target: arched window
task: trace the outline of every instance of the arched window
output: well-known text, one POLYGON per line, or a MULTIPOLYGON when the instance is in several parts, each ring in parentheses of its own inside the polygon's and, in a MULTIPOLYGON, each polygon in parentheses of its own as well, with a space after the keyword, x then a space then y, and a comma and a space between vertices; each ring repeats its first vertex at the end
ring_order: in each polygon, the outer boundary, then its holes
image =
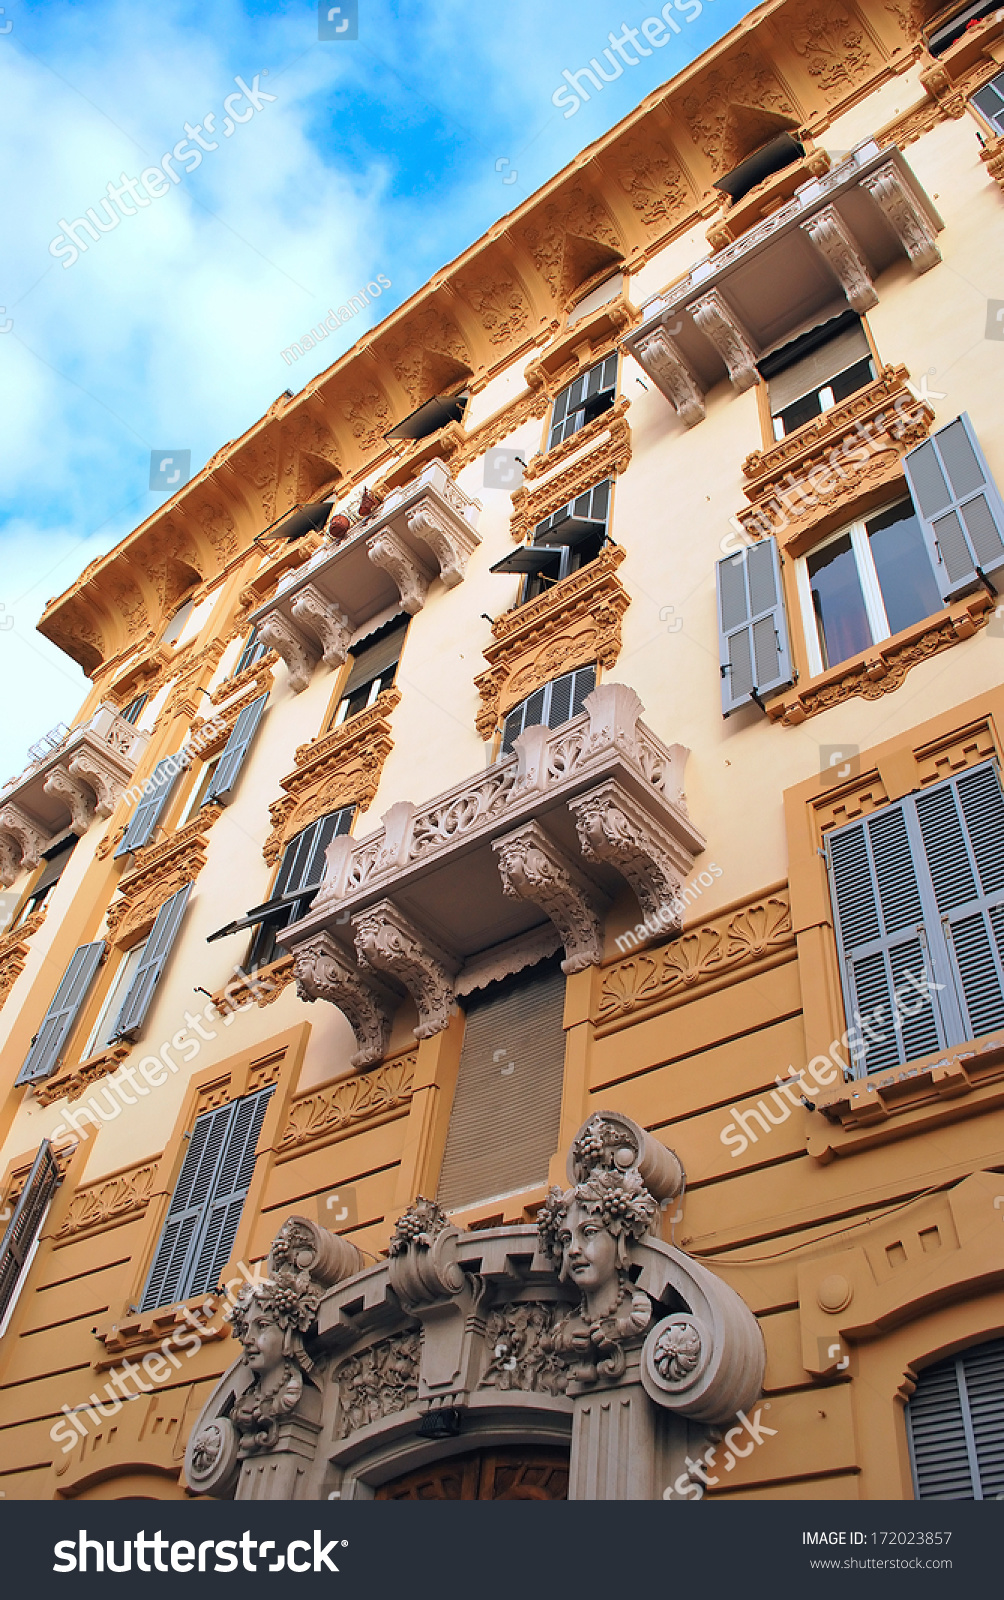
POLYGON ((1004 1337, 973 1346, 920 1372, 916 1390, 905 1410, 916 1499, 987 1500, 1004 1498, 1004 1337))

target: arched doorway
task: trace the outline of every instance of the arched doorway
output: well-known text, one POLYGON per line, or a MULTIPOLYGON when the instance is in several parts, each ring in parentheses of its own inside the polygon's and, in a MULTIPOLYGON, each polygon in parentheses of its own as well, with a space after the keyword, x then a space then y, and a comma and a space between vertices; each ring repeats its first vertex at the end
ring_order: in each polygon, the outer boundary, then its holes
POLYGON ((568 1494, 569 1460, 568 1451, 516 1445, 478 1450, 444 1459, 390 1481, 376 1490, 375 1500, 565 1500, 568 1494))

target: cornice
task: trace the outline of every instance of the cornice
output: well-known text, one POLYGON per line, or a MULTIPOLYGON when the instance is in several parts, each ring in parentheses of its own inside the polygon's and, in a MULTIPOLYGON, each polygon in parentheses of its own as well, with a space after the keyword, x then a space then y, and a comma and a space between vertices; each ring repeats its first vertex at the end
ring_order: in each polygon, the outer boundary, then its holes
POLYGON ((627 553, 621 546, 607 545, 593 562, 556 584, 534 600, 498 618, 493 625, 494 640, 483 652, 491 667, 474 680, 483 701, 476 720, 481 739, 491 739, 507 709, 562 672, 595 661, 610 670, 619 656, 621 641, 621 619, 631 600, 616 574, 627 553))
POLYGON ((168 898, 197 877, 205 863, 208 846, 207 832, 223 812, 222 806, 209 805, 203 807, 194 819, 162 841, 137 850, 131 866, 119 881, 119 898, 111 904, 107 916, 108 939, 116 945, 126 948, 149 931, 160 908, 168 898))
POLYGON ((279 780, 286 794, 269 806, 273 828, 263 847, 263 856, 270 865, 277 861, 285 845, 294 835, 320 817, 350 804, 364 812, 375 797, 386 758, 393 746, 389 719, 400 700, 400 691, 393 687, 382 692, 372 705, 319 738, 297 748, 294 771, 279 780))
MULTIPOLYGON (((39 629, 90 672, 159 629, 177 594, 214 579, 281 512, 375 471, 392 457, 382 435, 407 410, 458 382, 477 386, 560 331, 569 303, 607 269, 635 266, 719 208, 712 182, 752 149, 746 111, 751 105, 815 133, 917 56, 921 18, 904 0, 873 23, 856 4, 821 7, 818 0, 768 0, 713 47, 642 101, 632 113, 491 229, 295 397, 285 392, 247 433, 223 446, 191 481, 45 609, 39 629)), ((459 446, 451 464, 471 447, 459 446)))

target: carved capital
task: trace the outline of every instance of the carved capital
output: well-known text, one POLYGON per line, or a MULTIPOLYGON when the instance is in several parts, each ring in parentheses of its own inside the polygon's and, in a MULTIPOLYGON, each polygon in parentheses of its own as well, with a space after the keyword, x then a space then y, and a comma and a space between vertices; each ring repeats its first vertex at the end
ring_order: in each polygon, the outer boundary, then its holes
POLYGON ((637 359, 678 413, 685 424, 690 428, 703 420, 706 414, 704 395, 695 377, 675 343, 663 327, 659 327, 637 345, 635 352, 637 359))
POLYGON ((493 842, 492 847, 497 855, 503 890, 508 897, 527 899, 541 907, 561 934, 566 954, 561 968, 567 973, 577 972, 601 961, 603 945, 598 893, 594 887, 553 842, 536 822, 532 822, 493 842))
POLYGON ((444 1030, 454 1009, 454 980, 457 964, 412 924, 391 900, 384 900, 351 918, 360 965, 388 974, 402 984, 414 998, 419 1014, 419 1024, 414 1031, 417 1039, 426 1038, 444 1030))
POLYGON ((295 596, 290 608, 297 621, 306 629, 316 634, 322 645, 322 658, 329 667, 341 667, 346 660, 352 636, 352 630, 348 620, 340 609, 329 601, 314 585, 308 585, 295 596))
POLYGON ((431 549, 438 563, 442 580, 448 589, 457 586, 463 579, 468 559, 479 541, 473 529, 465 530, 450 522, 429 504, 422 504, 404 513, 409 530, 431 549))
POLYGON ((294 954, 297 994, 304 1001, 327 1000, 343 1012, 353 1029, 359 1049, 352 1059, 352 1065, 358 1068, 374 1065, 384 1057, 397 1002, 397 998, 376 979, 362 972, 345 949, 330 934, 321 933, 296 948, 294 954))
POLYGON ((400 592, 402 608, 410 615, 417 614, 424 606, 430 581, 430 574, 417 560, 401 539, 389 528, 384 528, 370 538, 367 543, 367 553, 373 564, 388 572, 400 592))
POLYGON ((398 1221, 389 1246, 389 1279, 391 1286, 405 1305, 414 1306, 440 1299, 445 1295, 456 1295, 465 1287, 465 1275, 453 1257, 452 1248, 460 1233, 436 1202, 419 1195, 409 1209, 398 1221))
POLYGON ((693 304, 691 311, 695 324, 717 349, 727 367, 730 379, 738 392, 743 392, 761 383, 757 369, 755 353, 737 319, 718 290, 714 289, 693 304))
POLYGON ((649 816, 621 785, 611 780, 568 803, 577 827, 583 857, 590 861, 605 862, 615 867, 630 884, 645 915, 657 919, 667 931, 682 927, 682 908, 677 898, 690 861, 668 832, 649 816))
POLYGON ((319 660, 317 650, 301 631, 279 613, 272 613, 263 620, 259 627, 259 638, 284 659, 288 670, 290 686, 295 693, 301 693, 308 685, 319 660))
POLYGON ((919 274, 927 271, 942 259, 934 227, 892 161, 870 174, 862 177, 861 184, 871 195, 896 233, 915 271, 919 274))
POLYGON ((879 303, 868 269, 849 230, 833 205, 824 208, 809 220, 802 224, 802 228, 840 281, 851 307, 861 315, 879 303))
POLYGON ((86 832, 95 814, 94 797, 90 789, 74 779, 65 768, 56 766, 47 774, 43 786, 45 792, 65 804, 71 815, 71 831, 79 837, 86 832))
POLYGON ((118 802, 123 786, 121 779, 93 750, 86 747, 71 757, 69 764, 69 774, 86 782, 94 792, 96 803, 94 809, 97 815, 103 819, 110 816, 118 802))

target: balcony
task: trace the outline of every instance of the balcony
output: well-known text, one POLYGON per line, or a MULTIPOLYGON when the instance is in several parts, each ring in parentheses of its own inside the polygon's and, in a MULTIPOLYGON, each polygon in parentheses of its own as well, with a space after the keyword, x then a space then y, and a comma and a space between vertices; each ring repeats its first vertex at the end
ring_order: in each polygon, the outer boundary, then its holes
POLYGON ((103 702, 89 722, 52 739, 48 749, 41 752, 23 772, 0 789, 0 883, 9 887, 21 871, 38 867, 44 851, 69 829, 80 837, 95 817, 108 818, 130 779, 147 742, 147 734, 138 731, 109 704, 103 702))
POLYGON ((689 427, 704 419, 706 392, 727 376, 739 393, 760 383, 757 361, 810 328, 851 308, 862 314, 878 302, 873 280, 905 255, 916 273, 926 272, 941 259, 936 235, 945 225, 899 150, 868 141, 832 170, 799 186, 792 199, 735 241, 695 266, 685 278, 643 308, 641 324, 622 341, 689 427))
POLYGON ((326 998, 346 1013, 360 1045, 353 1064, 367 1066, 383 1057, 394 1012, 404 993, 412 995, 420 1015, 415 1037, 426 1038, 446 1027, 456 997, 564 947, 566 972, 580 971, 602 959, 602 913, 626 880, 644 912, 668 930, 680 924, 675 897, 706 842, 689 820, 683 786, 687 749, 665 745, 640 721, 641 703, 630 687, 608 682, 586 697, 586 711, 553 731, 539 725, 520 734, 513 754, 421 806, 399 801, 384 815, 382 828, 358 840, 343 836, 328 846, 326 874, 309 915, 286 931, 283 942, 294 954, 299 993, 308 1000, 326 998))
POLYGON ((450 588, 462 582, 468 558, 480 541, 475 529, 481 506, 458 489, 441 461, 431 461, 413 482, 392 492, 376 511, 355 526, 339 545, 325 544, 302 566, 284 578, 270 601, 251 614, 261 639, 285 659, 294 693, 306 688, 320 659, 333 668, 344 664, 352 638, 364 624, 396 604, 411 615, 423 608, 430 583, 438 576, 450 588))

